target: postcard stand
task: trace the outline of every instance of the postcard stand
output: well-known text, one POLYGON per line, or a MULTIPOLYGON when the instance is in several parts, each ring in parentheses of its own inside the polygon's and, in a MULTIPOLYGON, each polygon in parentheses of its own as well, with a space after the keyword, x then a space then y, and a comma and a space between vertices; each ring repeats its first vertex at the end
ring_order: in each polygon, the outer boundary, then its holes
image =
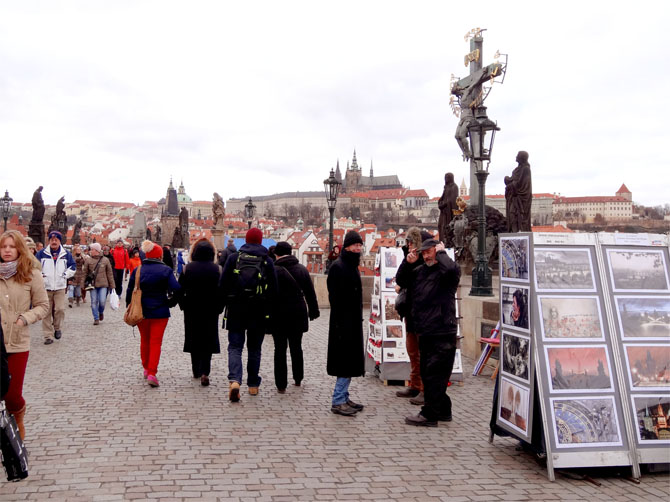
POLYGON ((634 478, 640 476, 639 463, 668 462, 667 447, 670 442, 670 371, 657 371, 670 363, 670 290, 668 244, 667 236, 643 234, 522 234, 503 234, 500 239, 501 258, 500 285, 502 337, 497 426, 528 442, 532 431, 533 379, 525 376, 537 375, 538 395, 546 446, 549 479, 553 481, 555 468, 611 466, 631 466, 634 478), (524 322, 524 304, 530 318, 524 322))

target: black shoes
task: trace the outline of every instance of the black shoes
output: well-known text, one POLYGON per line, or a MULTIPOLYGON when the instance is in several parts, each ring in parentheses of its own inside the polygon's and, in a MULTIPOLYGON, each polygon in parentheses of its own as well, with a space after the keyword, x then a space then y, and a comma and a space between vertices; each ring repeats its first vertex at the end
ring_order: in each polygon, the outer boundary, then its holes
POLYGON ((358 411, 346 403, 338 405, 334 405, 330 408, 332 413, 341 415, 346 416, 354 416, 358 411))
POLYGON ((452 414, 444 414, 438 416, 438 421, 451 422, 452 420, 452 414))
POLYGON ((407 398, 414 398, 419 395, 420 391, 416 389, 409 387, 401 391, 396 392, 396 396, 398 397, 407 398))
POLYGON ((284 394, 286 393, 286 389, 284 388, 278 388, 277 391, 279 394, 284 394))
POLYGON ((421 392, 415 397, 410 399, 409 402, 414 405, 424 405, 425 403, 424 396, 423 392, 421 392))
POLYGON ((62 335, 62 334, 61 330, 56 330, 54 333, 54 338, 57 340, 61 339, 62 335))
POLYGON ((361 411, 364 409, 364 405, 356 403, 350 400, 347 400, 346 404, 357 412, 361 411))
POLYGON ((405 423, 409 425, 415 426, 430 427, 437 427, 438 423, 437 421, 431 421, 427 419, 419 413, 420 414, 408 416, 405 419, 405 423))
POLYGON ((47 339, 45 339, 44 342, 45 345, 48 345, 53 343, 53 339, 49 338, 47 339))
POLYGON ((209 386, 210 384, 209 377, 206 375, 202 375, 200 378, 201 382, 201 386, 209 386))
POLYGON ((102 321, 104 320, 104 315, 101 311, 99 314, 99 320, 102 321))

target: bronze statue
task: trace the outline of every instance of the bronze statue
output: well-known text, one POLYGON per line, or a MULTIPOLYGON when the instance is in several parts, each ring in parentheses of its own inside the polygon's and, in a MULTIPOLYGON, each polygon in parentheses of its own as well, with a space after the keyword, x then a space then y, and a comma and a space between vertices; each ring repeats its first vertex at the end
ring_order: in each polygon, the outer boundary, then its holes
POLYGON ((60 220, 64 214, 65 213, 64 208, 65 203, 64 202, 64 196, 63 196, 57 201, 56 210, 56 215, 58 220, 60 220))
POLYGON ((31 221, 35 223, 42 223, 45 211, 45 206, 43 201, 42 194, 43 187, 39 186, 35 191, 32 198, 33 213, 31 221))
POLYGON ((212 207, 214 223, 214 227, 217 228, 220 226, 223 227, 223 222, 225 215, 224 202, 221 196, 216 192, 214 192, 213 197, 213 205, 212 207))
POLYGON ((182 247, 182 233, 179 227, 175 227, 173 236, 171 244, 173 248, 177 249, 182 247))
POLYGON ((511 176, 505 176, 504 181, 506 186, 505 191, 508 232, 520 232, 531 231, 531 215, 532 193, 531 170, 528 161, 529 156, 527 152, 523 151, 519 151, 516 157, 518 165, 513 171, 511 176))
POLYGON ((155 234, 155 242, 162 245, 162 230, 160 226, 161 225, 156 225, 155 234))
POLYGON ((188 215, 188 211, 186 207, 182 207, 179 214, 179 225, 180 227, 184 227, 184 226, 188 227, 188 220, 189 216, 188 215))
POLYGON ((151 228, 147 227, 145 235, 145 239, 151 241, 152 237, 151 228))
POLYGON ((456 200, 459 194, 459 189, 454 180, 454 175, 451 173, 445 173, 445 183, 442 195, 438 202, 438 207, 440 211, 440 215, 438 225, 440 241, 449 247, 451 247, 447 241, 447 228, 453 217, 453 211, 457 209, 456 200))
POLYGON ((82 226, 82 220, 78 218, 73 228, 73 234, 71 240, 73 245, 76 245, 80 243, 80 233, 82 226))

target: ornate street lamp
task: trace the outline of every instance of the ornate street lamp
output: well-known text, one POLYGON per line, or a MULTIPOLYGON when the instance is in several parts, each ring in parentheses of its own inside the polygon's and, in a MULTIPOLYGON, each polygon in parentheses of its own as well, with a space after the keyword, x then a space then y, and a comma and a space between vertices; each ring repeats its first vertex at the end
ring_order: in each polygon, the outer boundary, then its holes
POLYGON ((256 207, 253 203, 251 197, 250 197, 248 202, 244 207, 244 212, 248 222, 248 227, 250 230, 252 222, 255 213, 256 207))
POLYGON ((493 296, 492 285, 492 272, 488 264, 486 249, 486 231, 485 186, 486 180, 489 174, 489 167, 495 134, 499 129, 496 123, 487 118, 486 107, 480 106, 475 110, 475 118, 468 127, 468 133, 472 157, 476 164, 475 175, 478 181, 479 188, 478 243, 478 247, 475 265, 472 271, 472 286, 470 296, 493 296), (486 167, 483 166, 486 161, 486 167))
POLYGON ((334 170, 331 167, 329 178, 323 181, 324 185, 327 203, 330 214, 329 243, 329 254, 333 249, 333 236, 334 214, 338 194, 342 183, 335 178, 334 170))
POLYGON ((7 222, 10 212, 12 204, 13 199, 9 195, 6 189, 4 197, 0 198, 0 208, 4 222, 4 231, 7 231, 7 222))

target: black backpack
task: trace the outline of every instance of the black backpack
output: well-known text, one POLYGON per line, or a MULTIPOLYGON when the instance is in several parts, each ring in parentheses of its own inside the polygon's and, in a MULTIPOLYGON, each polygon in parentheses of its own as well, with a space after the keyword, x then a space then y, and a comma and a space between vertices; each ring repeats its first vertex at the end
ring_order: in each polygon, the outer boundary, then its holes
POLYGON ((233 273, 236 278, 234 287, 231 296, 236 298, 255 299, 260 299, 264 297, 267 291, 268 284, 266 276, 266 258, 262 256, 257 256, 241 252, 239 252, 235 268, 233 273))

